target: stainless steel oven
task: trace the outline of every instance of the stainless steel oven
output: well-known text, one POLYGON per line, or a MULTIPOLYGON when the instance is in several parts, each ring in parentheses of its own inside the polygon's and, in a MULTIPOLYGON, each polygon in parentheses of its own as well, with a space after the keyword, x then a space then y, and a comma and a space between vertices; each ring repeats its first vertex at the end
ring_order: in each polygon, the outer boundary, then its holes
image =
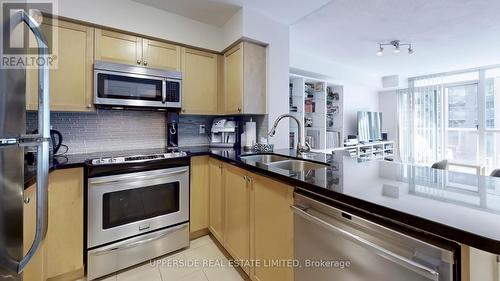
POLYGON ((182 80, 182 76, 180 72, 149 68, 145 67, 113 63, 101 61, 96 61, 94 65, 94 103, 98 106, 123 107, 138 107, 159 109, 174 108, 181 108, 182 80))
MULTIPOLYGON (((154 160, 147 162, 137 162, 118 164, 103 164, 93 169, 104 175, 87 178, 87 274, 89 280, 94 279, 119 270, 188 246, 189 242, 189 160, 184 157, 168 159, 154 160), (130 172, 126 172, 141 166, 145 167, 156 165, 165 165, 169 168, 130 172), (186 162, 179 166, 178 162, 186 162)), ((115 161, 128 158, 111 158, 115 161)))

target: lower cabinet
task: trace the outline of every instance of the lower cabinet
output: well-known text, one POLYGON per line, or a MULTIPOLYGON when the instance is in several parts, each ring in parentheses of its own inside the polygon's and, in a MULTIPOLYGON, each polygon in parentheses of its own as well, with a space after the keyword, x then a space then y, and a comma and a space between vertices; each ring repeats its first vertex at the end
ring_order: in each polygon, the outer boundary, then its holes
MULTIPOLYGON (((36 184, 35 184, 25 189, 24 194, 23 221, 23 254, 25 255, 30 248, 34 240, 36 228, 36 204, 37 200, 36 193, 36 184)), ((45 280, 44 267, 44 253, 45 243, 42 244, 37 252, 23 272, 23 280, 38 281, 45 280)))
POLYGON ((498 255, 493 254, 471 247, 462 244, 461 251, 461 281, 473 281, 477 280, 486 281, 496 281, 500 280, 500 265, 497 259, 498 255))
POLYGON ((200 231, 206 230, 208 228, 209 220, 209 188, 208 184, 209 178, 209 157, 206 156, 191 157, 190 176, 190 233, 195 234, 200 231))
MULTIPOLYGON (((229 165, 225 165, 223 174, 225 194, 225 215, 224 246, 234 259, 240 261, 245 261, 250 259, 250 196, 247 172, 245 170, 229 165)), ((240 267, 249 275, 250 267, 244 265, 240 267)))
POLYGON ((237 262, 251 261, 247 263, 242 263, 241 267, 249 276, 252 281, 271 281, 275 280, 288 281, 293 281, 293 267, 281 266, 285 262, 293 259, 293 213, 291 209, 293 202, 293 187, 287 185, 220 161, 210 158, 209 162, 210 184, 210 200, 209 207, 210 211, 209 230, 237 262), (257 260, 260 264, 252 262, 257 260))
POLYGON ((222 162, 211 157, 209 160, 209 230, 212 234, 219 242, 223 245, 224 239, 224 188, 222 180, 223 168, 222 162))
POLYGON ((262 281, 285 280, 293 280, 293 268, 288 266, 285 262, 293 260, 293 213, 291 209, 293 202, 293 188, 285 184, 270 179, 265 177, 249 174, 251 186, 251 218, 250 227, 251 231, 250 254, 252 260, 260 261, 260 266, 254 266, 250 272, 251 280, 262 281))
MULTIPOLYGON (((84 276, 83 256, 83 170, 78 168, 53 171, 49 176, 48 205, 49 218, 47 234, 43 245, 37 253, 35 258, 28 266, 24 273, 24 280, 74 280, 84 276)), ((35 231, 36 187, 34 185, 25 190, 24 227, 24 246, 26 252, 31 247, 35 231)))

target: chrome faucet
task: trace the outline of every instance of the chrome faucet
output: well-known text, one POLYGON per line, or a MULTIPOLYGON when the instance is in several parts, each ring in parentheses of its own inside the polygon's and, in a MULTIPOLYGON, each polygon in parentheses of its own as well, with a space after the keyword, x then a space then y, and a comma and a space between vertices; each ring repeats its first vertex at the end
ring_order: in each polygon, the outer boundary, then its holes
POLYGON ((304 129, 301 124, 299 120, 294 116, 289 114, 283 114, 278 117, 274 123, 273 126, 268 134, 271 138, 272 137, 276 134, 276 129, 278 125, 281 120, 287 117, 292 119, 296 121, 298 128, 298 139, 296 151, 297 155, 300 155, 305 152, 309 152, 311 149, 310 145, 303 139, 304 133, 304 129))

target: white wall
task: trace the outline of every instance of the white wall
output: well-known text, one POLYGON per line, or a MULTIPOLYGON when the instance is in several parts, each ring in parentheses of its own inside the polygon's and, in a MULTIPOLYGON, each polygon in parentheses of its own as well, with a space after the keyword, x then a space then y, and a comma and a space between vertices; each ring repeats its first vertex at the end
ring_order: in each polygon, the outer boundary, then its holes
MULTIPOLYGON (((289 89, 288 75, 289 71, 289 27, 286 25, 268 18, 251 9, 243 8, 243 36, 267 43, 269 44, 267 51, 267 108, 269 116, 269 128, 275 120, 281 114, 288 113, 289 109, 288 93, 289 89)), ((289 126, 287 120, 282 120, 278 128, 275 137, 269 139, 275 146, 275 148, 288 148, 289 138, 289 126)))
POLYGON ((120 0, 64 0, 58 2, 58 14, 62 16, 92 23, 128 31, 199 47, 219 51, 223 50, 226 46, 224 46, 223 34, 219 28, 168 12, 130 1, 120 0))
POLYGON ((349 66, 342 65, 316 57, 311 54, 305 54, 293 49, 290 52, 290 67, 313 73, 317 73, 321 75, 320 79, 323 79, 336 84, 344 86, 344 135, 353 134, 357 135, 357 111, 378 111, 379 105, 377 89, 380 89, 380 78, 373 76, 362 71, 349 66))
POLYGON ((383 132, 388 133, 388 139, 395 141, 395 154, 398 154, 399 150, 398 137, 398 112, 397 108, 398 104, 397 99, 398 101, 397 94, 398 90, 391 90, 387 91, 378 92, 379 111, 381 111, 383 117, 382 128, 383 132))

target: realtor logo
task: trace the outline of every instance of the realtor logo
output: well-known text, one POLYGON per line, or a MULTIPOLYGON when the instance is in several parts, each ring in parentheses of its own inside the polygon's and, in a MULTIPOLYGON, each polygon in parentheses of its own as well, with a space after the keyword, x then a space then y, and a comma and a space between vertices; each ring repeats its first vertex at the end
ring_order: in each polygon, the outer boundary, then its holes
POLYGON ((39 1, 26 1, 28 2, 0 0, 1 6, 1 18, 2 26, 0 36, 0 54, 1 58, 0 63, 0 68, 37 68, 45 66, 52 68, 57 68, 57 33, 53 23, 55 20, 52 15, 55 15, 55 2, 51 0, 39 1), (29 17, 32 27, 38 29, 43 37, 43 41, 47 43, 42 45, 24 19, 29 17))

